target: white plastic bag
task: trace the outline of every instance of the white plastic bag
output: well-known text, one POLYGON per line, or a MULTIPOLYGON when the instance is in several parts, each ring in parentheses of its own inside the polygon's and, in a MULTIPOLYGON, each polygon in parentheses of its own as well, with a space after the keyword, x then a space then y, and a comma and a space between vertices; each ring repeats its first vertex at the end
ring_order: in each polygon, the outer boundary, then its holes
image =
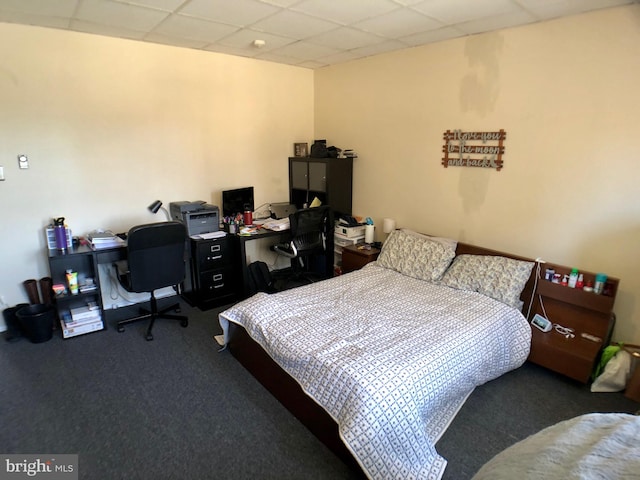
POLYGON ((607 362, 603 371, 594 381, 591 386, 591 392, 617 392, 625 389, 631 375, 632 355, 622 348, 607 362))

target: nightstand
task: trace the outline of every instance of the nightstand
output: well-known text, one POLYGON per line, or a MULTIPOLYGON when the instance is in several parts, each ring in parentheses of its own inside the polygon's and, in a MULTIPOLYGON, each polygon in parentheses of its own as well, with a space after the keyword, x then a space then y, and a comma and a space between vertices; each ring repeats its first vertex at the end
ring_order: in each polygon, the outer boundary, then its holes
POLYGON ((358 245, 352 245, 343 247, 342 252, 342 273, 348 273, 361 268, 365 265, 376 260, 381 250, 373 247, 369 249, 365 249, 364 245, 360 244, 358 245))

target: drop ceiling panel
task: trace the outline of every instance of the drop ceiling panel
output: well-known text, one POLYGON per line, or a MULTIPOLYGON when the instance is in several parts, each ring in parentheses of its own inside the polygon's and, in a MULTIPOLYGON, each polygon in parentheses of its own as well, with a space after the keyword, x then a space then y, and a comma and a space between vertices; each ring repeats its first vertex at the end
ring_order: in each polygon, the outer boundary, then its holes
POLYGON ((0 22, 4 22, 80 31, 89 33, 226 53, 311 68, 315 68, 405 48, 582 13, 593 10, 631 4, 640 17, 640 0, 0 0, 0 22), (258 50, 253 43, 256 39, 265 40, 265 45, 258 50))

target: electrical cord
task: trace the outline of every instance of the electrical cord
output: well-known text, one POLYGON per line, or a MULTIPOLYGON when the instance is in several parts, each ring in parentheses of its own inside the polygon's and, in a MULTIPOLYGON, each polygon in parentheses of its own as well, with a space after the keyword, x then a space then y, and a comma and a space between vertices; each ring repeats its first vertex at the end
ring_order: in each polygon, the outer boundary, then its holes
POLYGON ((554 324, 555 331, 566 337, 567 339, 576 337, 575 336, 574 331, 574 329, 567 327, 561 325, 556 323, 557 324, 554 324))
MULTIPOLYGON (((536 273, 534 281, 534 285, 531 294, 528 308, 526 318, 529 318, 530 315, 533 302, 537 288, 538 281, 540 277, 541 271, 541 264, 542 262, 538 259, 536 259, 536 273)), ((540 301, 542 305, 542 300, 540 297, 540 301)))
MULTIPOLYGON (((539 259, 536 259, 536 272, 533 289, 530 299, 526 318, 530 318, 529 317, 537 289, 538 282, 541 277, 541 264, 545 263, 539 259)), ((564 336, 568 339, 575 337, 575 330, 571 328, 561 325, 557 323, 553 323, 555 331, 564 336)), ((548 316, 545 308, 542 296, 538 295, 539 302, 541 307, 544 318, 551 321, 548 316)))

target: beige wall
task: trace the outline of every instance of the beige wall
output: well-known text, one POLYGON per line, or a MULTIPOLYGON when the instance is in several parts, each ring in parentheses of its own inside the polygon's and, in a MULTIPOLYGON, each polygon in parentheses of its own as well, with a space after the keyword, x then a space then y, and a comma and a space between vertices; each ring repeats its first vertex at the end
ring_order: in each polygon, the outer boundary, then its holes
POLYGON ((101 227, 123 232, 135 224, 162 220, 145 209, 156 198, 164 201, 203 200, 219 205, 222 189, 250 185, 255 186, 256 204, 288 200, 288 158, 292 153, 294 142, 307 142, 313 138, 313 74, 311 70, 219 54, 34 27, 0 24, 0 163, 4 168, 6 180, 0 183, 0 203, 2 215, 0 295, 9 306, 26 301, 21 281, 48 275, 43 228, 56 216, 64 216, 76 236, 101 227), (28 154, 30 169, 18 170, 17 154, 28 154))
POLYGON ((615 308, 618 318, 614 338, 640 344, 640 209, 637 184, 640 177, 640 141, 638 119, 640 108, 640 5, 633 5, 410 49, 317 70, 315 77, 315 136, 340 147, 355 149, 359 155, 354 168, 354 213, 373 217, 379 226, 383 217, 394 217, 399 225, 476 244, 593 271, 603 271, 622 280, 615 308), (502 128, 507 132, 503 171, 465 167, 444 167, 440 164, 445 130, 490 131, 502 128))

